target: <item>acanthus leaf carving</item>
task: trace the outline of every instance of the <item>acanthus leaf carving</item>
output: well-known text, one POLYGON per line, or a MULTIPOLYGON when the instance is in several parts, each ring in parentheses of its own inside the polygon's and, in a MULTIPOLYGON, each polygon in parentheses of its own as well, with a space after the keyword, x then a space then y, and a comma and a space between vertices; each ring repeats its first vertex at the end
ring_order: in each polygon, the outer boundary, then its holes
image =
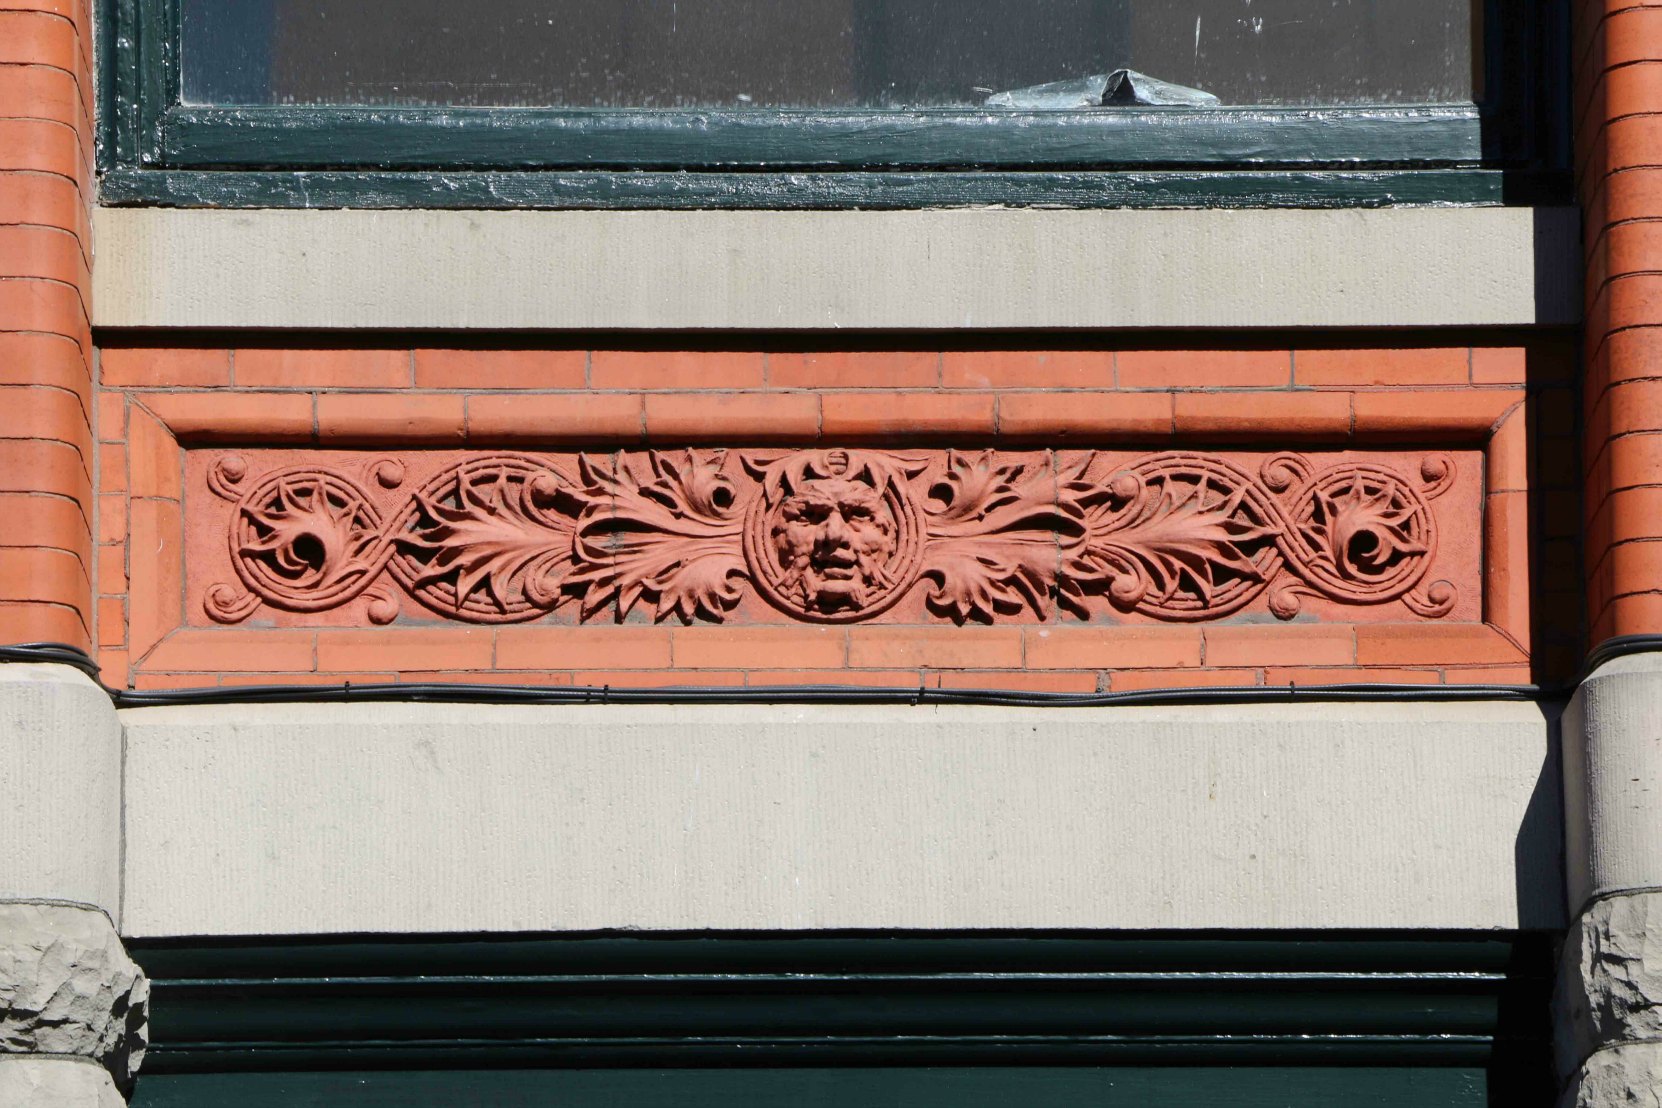
MULTIPOLYGON (((363 595, 386 571, 419 603, 448 618, 484 623, 535 619, 571 604, 580 622, 647 611, 654 620, 721 621, 754 594, 794 620, 855 623, 880 615, 919 588, 922 610, 957 623, 1049 618, 1054 610, 1090 620, 1104 605, 1162 620, 1220 619, 1263 595, 1277 618, 1293 619, 1307 596, 1358 606, 1400 601, 1414 615, 1435 620, 1455 610, 1459 592, 1449 579, 1425 580, 1439 550, 1432 501, 1453 484, 1455 467, 1449 455, 1424 455, 1413 474, 1373 461, 1276 454, 1251 473, 1221 455, 1184 451, 1154 452, 1113 465, 1096 453, 1007 455, 990 450, 929 455, 855 449, 730 451, 689 449, 548 458, 521 454, 479 455, 448 465, 390 512, 378 507, 367 485, 394 490, 404 481, 402 464, 382 458, 363 468, 364 484, 336 466, 288 466, 251 480, 246 457, 223 455, 207 474, 210 489, 235 503, 228 545, 241 585, 211 583, 203 593, 204 609, 221 623, 247 618, 260 603, 292 611, 323 611, 363 595)), ((398 615, 396 598, 382 590, 369 593, 371 620, 388 623, 398 615)))
POLYGON ((1002 463, 992 450, 968 456, 955 451, 948 454, 945 476, 930 489, 930 506, 927 510, 929 536, 923 573, 934 585, 927 598, 931 610, 960 622, 976 619, 988 622, 1027 610, 1041 620, 1049 614, 1049 599, 1056 588, 1062 562, 1081 547, 1087 530, 1084 509, 1072 498, 1059 496, 1057 475, 1048 468, 1035 472, 1025 462, 1002 463))
POLYGON ((743 595, 737 580, 745 575, 740 546, 742 511, 736 486, 723 472, 724 452, 703 453, 689 450, 680 454, 656 453, 648 457, 644 474, 628 459, 611 464, 580 458, 584 507, 576 523, 573 555, 579 567, 568 583, 583 594, 582 615, 588 619, 615 601, 618 620, 628 615, 644 598, 652 601, 657 621, 674 615, 686 622, 702 617, 719 620, 743 595))

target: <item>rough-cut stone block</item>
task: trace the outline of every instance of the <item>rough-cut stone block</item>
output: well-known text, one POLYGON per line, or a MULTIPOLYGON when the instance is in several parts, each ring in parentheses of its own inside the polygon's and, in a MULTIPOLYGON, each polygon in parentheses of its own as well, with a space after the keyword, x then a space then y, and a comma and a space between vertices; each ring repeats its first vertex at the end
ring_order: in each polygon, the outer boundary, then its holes
POLYGON ((108 1072, 97 1064, 69 1058, 42 1058, 0 1055, 0 1103, 10 1108, 124 1108, 125 1101, 108 1072))
MULTIPOLYGON (((119 1084, 130 1080, 142 1060, 147 1040, 148 982, 141 969, 129 958, 108 918, 98 911, 66 904, 0 903, 0 1054, 46 1054, 84 1057, 104 1065, 119 1084)), ((0 1095, 0 1103, 15 1103, 0 1095)))
POLYGON ((1662 893, 1639 893, 1597 901, 1572 926, 1565 945, 1558 982, 1559 1054, 1560 1072, 1568 1073, 1588 1057, 1607 1045, 1662 1038, 1662 893))
POLYGON ((1558 1108, 1662 1108, 1662 1043, 1634 1043, 1605 1050, 1593 1056, 1562 1095, 1558 1108))

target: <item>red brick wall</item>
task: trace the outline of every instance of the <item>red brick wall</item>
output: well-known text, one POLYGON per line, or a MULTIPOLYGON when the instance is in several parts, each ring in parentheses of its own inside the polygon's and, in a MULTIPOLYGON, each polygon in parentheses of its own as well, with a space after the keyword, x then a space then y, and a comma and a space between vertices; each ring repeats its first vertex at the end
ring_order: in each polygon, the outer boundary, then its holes
POLYGON ((0 0, 0 520, 0 642, 58 641, 85 648, 91 643, 92 522, 91 343, 88 307, 92 133, 91 43, 84 0, 0 0))
POLYGON ((1578 187, 1586 212, 1584 235, 1587 257, 1584 409, 1586 413, 1585 444, 1586 557, 1591 638, 1594 644, 1611 636, 1662 632, 1662 445, 1662 234, 1662 19, 1662 4, 1637 0, 1583 0, 1577 5, 1576 94, 1578 187))
POLYGON ((215 336, 175 336, 166 347, 113 339, 101 349, 98 646, 107 681, 142 687, 280 682, 463 680, 627 685, 824 683, 1014 687, 1072 691, 1160 686, 1352 681, 1521 682, 1574 668, 1579 606, 1572 341, 1565 335, 1493 333, 1401 335, 1178 335, 1080 339, 1041 350, 1033 339, 793 340, 770 338, 583 349, 476 339, 464 350, 398 336, 239 345, 215 336), (203 576, 187 561, 224 555, 224 504, 210 509, 199 476, 213 460, 241 448, 256 461, 274 448, 303 448, 321 456, 504 447, 532 451, 690 446, 721 446, 1159 450, 1366 452, 1442 449, 1460 458, 1473 499, 1444 529, 1470 545, 1476 586, 1462 612, 1441 621, 1313 609, 1289 624, 1250 610, 1213 622, 1000 620, 990 626, 936 621, 824 626, 742 616, 719 623, 634 617, 621 624, 468 626, 428 616, 410 604, 386 627, 342 611, 295 616, 267 609, 227 628, 202 618, 203 576))

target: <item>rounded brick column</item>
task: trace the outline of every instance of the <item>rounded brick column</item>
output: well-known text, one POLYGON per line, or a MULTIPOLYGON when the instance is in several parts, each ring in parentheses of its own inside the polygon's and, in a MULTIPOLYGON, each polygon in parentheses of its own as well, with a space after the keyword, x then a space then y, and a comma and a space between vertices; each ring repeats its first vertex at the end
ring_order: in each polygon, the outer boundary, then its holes
MULTIPOLYGON (((0 644, 53 640, 87 650, 92 643, 93 419, 89 214, 94 189, 92 43, 88 0, 0 0, 0 521, 0 644)), ((69 1105, 116 1106, 144 1051, 148 986, 118 939, 121 732, 108 699, 83 675, 61 666, 7 666, 0 670, 0 1103, 26 1108, 69 1105)))
MULTIPOLYGON (((1585 214, 1586 302, 1584 419, 1587 595, 1592 647, 1618 636, 1662 634, 1662 3, 1655 0, 1578 0, 1575 42, 1577 183, 1585 214)), ((1564 719, 1568 902, 1573 920, 1558 981, 1559 1057, 1565 1106, 1662 1104, 1662 982, 1652 968, 1662 955, 1662 779, 1662 654, 1650 653, 1610 661, 1581 684, 1564 719)))
POLYGON ((93 134, 92 39, 87 0, 0 0, 0 519, 0 643, 58 641, 86 649, 91 643, 92 553, 92 346, 88 305, 91 247, 88 228, 93 189, 93 134))

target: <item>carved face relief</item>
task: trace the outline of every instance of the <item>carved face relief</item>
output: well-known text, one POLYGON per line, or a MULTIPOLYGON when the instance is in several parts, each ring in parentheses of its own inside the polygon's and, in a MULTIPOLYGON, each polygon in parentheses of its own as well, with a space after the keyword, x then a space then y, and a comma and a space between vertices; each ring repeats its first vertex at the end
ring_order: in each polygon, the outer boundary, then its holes
POLYGON ((769 530, 783 572, 779 589, 806 609, 829 613, 867 608, 874 593, 887 583, 887 564, 896 551, 897 522, 877 492, 868 485, 839 478, 826 478, 808 482, 805 487, 781 504, 769 530))
POLYGON ((764 593, 784 610, 808 619, 834 622, 866 618, 893 603, 916 578, 920 527, 908 490, 881 458, 842 451, 830 451, 795 459, 770 473, 747 532, 747 552, 764 593))
MULTIPOLYGON (((210 490, 232 504, 224 547, 238 579, 204 582, 200 596, 204 614, 223 624, 245 620, 262 605, 292 613, 326 612, 364 596, 369 621, 391 623, 404 609, 391 584, 440 617, 475 623, 534 621, 569 605, 579 623, 624 619, 644 607, 654 620, 721 621, 755 595, 792 620, 849 624, 882 616, 917 586, 918 602, 905 618, 985 622, 1066 614, 1093 621, 1129 612, 1164 621, 1218 620, 1261 600, 1278 619, 1298 617, 1304 597, 1352 607, 1399 603, 1421 619, 1444 619, 1460 605, 1461 585, 1432 573, 1443 557, 1433 502, 1458 480, 1453 456, 1271 455, 1248 465, 1221 454, 1186 451, 1110 456, 818 449, 745 452, 687 449, 592 455, 471 454, 431 461, 365 455, 348 465, 335 454, 257 471, 242 454, 222 455, 204 473, 210 490), (406 467, 426 473, 425 484, 406 483, 406 467)), ((743 619, 767 618, 746 606, 743 619)))

